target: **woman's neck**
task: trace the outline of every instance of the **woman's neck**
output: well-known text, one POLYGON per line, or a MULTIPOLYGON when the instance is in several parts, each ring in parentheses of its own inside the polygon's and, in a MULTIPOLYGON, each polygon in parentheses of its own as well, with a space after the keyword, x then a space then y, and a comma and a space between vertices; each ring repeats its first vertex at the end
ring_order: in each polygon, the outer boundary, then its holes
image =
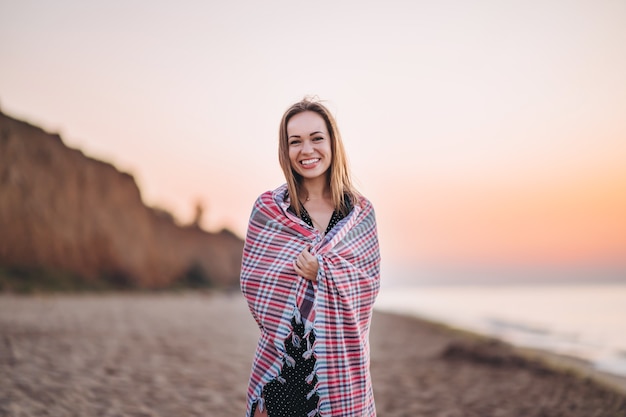
POLYGON ((303 200, 308 201, 316 200, 329 199, 331 194, 330 192, 330 188, 325 178, 316 179, 303 182, 301 191, 303 200))

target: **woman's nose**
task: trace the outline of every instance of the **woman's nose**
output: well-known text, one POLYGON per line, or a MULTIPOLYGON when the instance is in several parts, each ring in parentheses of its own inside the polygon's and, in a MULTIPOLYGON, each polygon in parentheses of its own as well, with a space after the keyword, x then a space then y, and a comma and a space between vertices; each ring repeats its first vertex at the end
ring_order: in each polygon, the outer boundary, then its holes
POLYGON ((310 153, 313 151, 313 147, 311 141, 306 141, 306 139, 303 143, 302 153, 310 153))

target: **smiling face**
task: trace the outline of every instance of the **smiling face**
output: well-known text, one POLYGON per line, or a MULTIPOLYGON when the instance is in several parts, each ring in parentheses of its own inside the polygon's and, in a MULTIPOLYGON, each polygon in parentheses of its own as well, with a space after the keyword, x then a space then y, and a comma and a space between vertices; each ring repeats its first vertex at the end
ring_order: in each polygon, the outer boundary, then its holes
POLYGON ((326 174, 330 167, 332 158, 331 141, 324 119, 318 114, 312 111, 305 111, 292 116, 287 124, 287 138, 289 157, 291 168, 305 180, 315 179, 326 174))

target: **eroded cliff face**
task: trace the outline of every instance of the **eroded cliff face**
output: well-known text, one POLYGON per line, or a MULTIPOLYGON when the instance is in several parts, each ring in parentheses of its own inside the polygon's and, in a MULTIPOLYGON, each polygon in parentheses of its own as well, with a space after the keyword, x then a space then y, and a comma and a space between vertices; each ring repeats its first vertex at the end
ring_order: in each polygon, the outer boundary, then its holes
POLYGON ((176 225, 172 219, 147 206, 142 202, 140 192, 132 176, 118 171, 113 165, 87 157, 78 150, 67 147, 58 135, 48 134, 39 128, 0 113, 0 267, 39 267, 67 271, 78 275, 87 280, 109 280, 116 284, 142 288, 159 288, 169 286, 184 276, 200 274, 214 284, 222 286, 235 285, 238 279, 243 242, 230 232, 208 233, 196 227, 183 227, 176 225))

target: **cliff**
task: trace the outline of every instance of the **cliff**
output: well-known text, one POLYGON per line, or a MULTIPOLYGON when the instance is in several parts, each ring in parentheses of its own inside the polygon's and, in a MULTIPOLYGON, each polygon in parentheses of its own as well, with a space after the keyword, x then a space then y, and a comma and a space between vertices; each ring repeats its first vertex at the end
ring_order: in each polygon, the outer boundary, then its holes
POLYGON ((183 227, 177 225, 171 217, 142 203, 140 191, 132 176, 118 171, 113 165, 86 156, 78 150, 67 147, 58 135, 48 134, 39 128, 0 113, 0 267, 16 270, 39 270, 64 271, 90 283, 106 282, 118 287, 145 288, 162 288, 175 285, 179 282, 223 286, 235 285, 238 279, 243 241, 230 232, 208 233, 195 226, 183 227))

